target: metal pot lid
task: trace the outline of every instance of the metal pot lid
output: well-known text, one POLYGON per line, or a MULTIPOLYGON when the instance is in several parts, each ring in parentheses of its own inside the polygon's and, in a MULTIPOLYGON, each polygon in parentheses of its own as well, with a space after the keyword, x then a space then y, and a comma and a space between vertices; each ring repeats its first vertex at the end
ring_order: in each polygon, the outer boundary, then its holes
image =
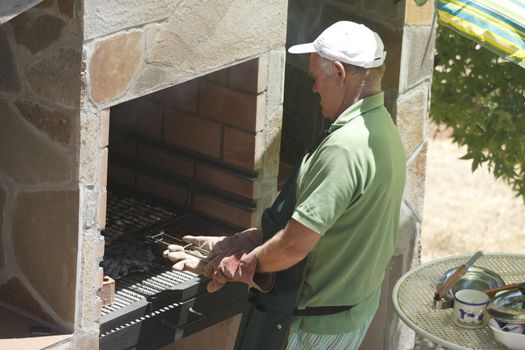
POLYGON ((518 289, 502 293, 495 297, 487 306, 487 310, 492 317, 500 321, 517 324, 525 324, 525 288, 518 289))
MULTIPOLYGON (((485 268, 475 266, 471 266, 461 278, 451 289, 447 294, 445 299, 453 300, 454 293, 463 289, 473 289, 482 291, 493 288, 499 287, 505 284, 502 278, 495 272, 485 268)), ((442 285, 447 278, 455 272, 457 268, 452 268, 444 273, 438 280, 438 288, 442 285)))

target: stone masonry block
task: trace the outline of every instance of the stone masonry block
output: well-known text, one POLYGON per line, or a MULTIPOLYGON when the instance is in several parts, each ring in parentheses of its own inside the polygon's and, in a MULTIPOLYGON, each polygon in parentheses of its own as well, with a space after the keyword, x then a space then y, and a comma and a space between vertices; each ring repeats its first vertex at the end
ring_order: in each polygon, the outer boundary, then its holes
POLYGON ((44 0, 39 4, 33 7, 36 8, 50 8, 54 6, 54 0, 44 0))
POLYGON ((97 43, 89 64, 90 83, 91 99, 97 104, 102 104, 114 100, 123 94, 130 85, 137 74, 142 63, 143 49, 143 32, 135 31, 129 33, 117 35, 101 41, 97 43))
POLYGON ((425 135, 426 121, 428 116, 429 104, 429 85, 425 84, 418 85, 418 87, 399 97, 397 103, 396 124, 402 139, 407 157, 424 141, 425 135))
POLYGON ((60 37, 63 27, 64 29, 65 24, 61 19, 48 15, 44 15, 36 17, 32 17, 27 13, 23 13, 13 19, 10 23, 13 29, 14 36, 17 43, 22 45, 28 49, 33 54, 34 54, 47 48, 60 37))
MULTIPOLYGON (((185 80, 178 77, 172 72, 171 67, 161 67, 150 65, 147 63, 143 63, 142 67, 126 92, 119 100, 126 101, 134 98, 143 96, 146 94, 154 93, 156 91, 161 91, 180 83, 185 80)), ((146 36, 145 43, 149 42, 146 36)))
POLYGON ((147 54, 147 61, 153 63, 164 66, 172 66, 180 75, 190 71, 197 75, 201 72, 214 70, 249 57, 254 57, 275 47, 284 45, 286 38, 286 32, 287 2, 280 0, 266 0, 263 12, 258 2, 239 0, 231 0, 226 7, 222 1, 213 0, 204 2, 193 2, 186 4, 173 14, 157 33, 147 54))
POLYGON ((426 168, 426 162, 427 144, 425 143, 420 149, 417 155, 413 156, 407 167, 407 179, 404 197, 408 205, 415 214, 419 222, 422 222, 424 203, 424 191, 426 168))
POLYGON ((24 72, 27 80, 32 90, 42 98, 54 103, 58 103, 66 106, 72 109, 77 109, 80 101, 80 86, 81 56, 80 52, 72 48, 60 48, 45 51, 46 55, 32 61, 32 64, 27 67, 24 72))
POLYGON ((57 0, 58 7, 60 12, 63 17, 70 19, 74 17, 75 5, 75 1, 67 0, 57 0))
POLYGON ((30 123, 48 136, 54 141, 56 141, 65 146, 69 146, 73 131, 72 129, 73 113, 50 109, 38 103, 28 100, 16 100, 15 105, 23 117, 30 123))
POLYGON ((96 254, 97 258, 102 259, 104 255, 105 249, 105 241, 104 236, 100 235, 98 240, 96 250, 96 254))
POLYGON ((268 105, 267 92, 262 92, 264 93, 260 93, 257 97, 256 103, 255 130, 257 132, 261 132, 264 128, 268 117, 267 115, 268 105))
POLYGON ((84 189, 82 193, 82 203, 83 207, 82 214, 83 212, 82 223, 84 229, 94 229, 97 223, 96 218, 97 220, 97 205, 98 203, 97 198, 97 194, 94 189, 94 186, 90 185, 88 186, 84 186, 84 189))
POLYGON ((432 75, 433 67, 434 51, 435 33, 430 26, 406 26, 403 32, 403 44, 401 60, 400 85, 400 93, 401 93, 421 82, 425 80, 430 80, 432 75))
MULTIPOLYGON (((0 62, 3 62, 0 65, 0 91, 9 91, 16 92, 20 90, 20 82, 16 65, 16 61, 11 46, 10 46, 6 30, 0 26, 0 62)), ((0 18, 1 20, 1 13, 0 18)))
POLYGON ((405 23, 408 25, 432 25, 433 16, 434 2, 433 0, 429 0, 422 6, 418 6, 415 1, 406 1, 405 16, 405 23))
POLYGON ((167 142, 216 158, 220 158, 221 142, 221 125, 213 121, 206 120, 192 116, 183 112, 179 112, 174 110, 165 110, 165 133, 164 138, 167 142))
POLYGON ((98 267, 97 270, 97 271, 94 277, 93 284, 95 290, 97 291, 101 289, 103 285, 104 279, 104 272, 102 267, 98 267))
POLYGON ((50 322, 54 322, 50 314, 49 316, 49 311, 44 308, 28 288, 18 277, 14 276, 0 284, 0 301, 13 307, 17 307, 26 312, 41 319, 50 322))
MULTIPOLYGON (((261 62, 267 61, 267 74, 268 78, 267 96, 267 102, 266 112, 274 116, 278 110, 278 114, 282 113, 284 95, 285 59, 286 57, 284 47, 276 50, 272 50, 268 55, 267 59, 261 59, 261 62)), ((260 71, 264 69, 261 65, 260 71)))
POLYGON ((268 176, 277 177, 279 172, 280 156, 281 141, 282 129, 282 113, 280 112, 271 118, 268 122, 266 130, 266 136, 265 145, 260 147, 265 150, 263 156, 264 160, 263 170, 264 176, 268 176))
POLYGON ((81 182, 85 184, 95 184, 97 180, 96 179, 98 173, 97 168, 100 149, 99 145, 100 133, 100 119, 98 115, 94 113, 83 111, 80 115, 80 145, 82 145, 79 150, 79 177, 81 182))
POLYGON ((103 272, 99 265, 100 261, 99 255, 100 251, 99 247, 100 243, 100 233, 96 230, 88 230, 82 232, 81 239, 81 263, 79 271, 81 275, 80 280, 81 285, 79 287, 81 291, 78 296, 77 306, 79 315, 78 324, 79 328, 87 329, 96 327, 98 329, 97 323, 100 316, 93 313, 97 306, 97 298, 96 293, 100 288, 102 284, 103 272))
POLYGON ((224 133, 223 156, 225 161, 232 164, 251 170, 259 170, 260 162, 256 162, 256 156, 255 152, 256 148, 256 135, 255 135, 227 127, 224 133))
POLYGON ((0 159, 0 168, 4 174, 10 177, 16 182, 20 184, 38 184, 47 183, 52 184, 61 183, 72 180, 73 174, 73 156, 66 150, 58 147, 46 137, 37 133, 32 127, 27 125, 18 114, 7 102, 0 97, 0 142, 0 149, 4 151, 0 159))
POLYGON ((5 1, 5 0, 0 3, 0 24, 5 23, 14 17, 20 14, 41 2, 43 0, 15 0, 5 1))
POLYGON ((257 96, 250 94, 237 91, 214 84, 205 81, 202 85, 200 103, 200 112, 202 116, 213 119, 219 122, 241 128, 250 131, 256 131, 257 125, 257 120, 256 116, 257 108, 257 96))
POLYGON ((101 314, 102 307, 104 306, 103 301, 103 299, 99 297, 97 297, 93 304, 93 306, 92 311, 93 309, 92 316, 93 322, 98 323, 100 322, 101 314))
MULTIPOLYGON (((418 233, 420 228, 421 222, 419 222, 415 214, 409 206, 403 201, 401 206, 400 213, 400 218, 398 232, 398 236, 396 244, 396 249, 394 253, 396 255, 405 253, 413 250, 414 240, 418 233)), ((405 270, 409 267, 405 266, 404 268, 405 270)))
POLYGON ((74 322, 75 312, 75 298, 77 275, 77 263, 79 197, 78 190, 20 192, 15 203, 13 218, 13 248, 19 269, 39 292, 41 296, 61 319, 72 327, 74 322), (49 273, 52 265, 54 273, 49 273))
POLYGON ((85 40, 89 40, 94 38, 103 36, 129 28, 140 26, 147 23, 154 22, 170 17, 179 6, 181 2, 169 0, 140 0, 140 6, 131 6, 128 0, 90 0, 84 4, 85 40))

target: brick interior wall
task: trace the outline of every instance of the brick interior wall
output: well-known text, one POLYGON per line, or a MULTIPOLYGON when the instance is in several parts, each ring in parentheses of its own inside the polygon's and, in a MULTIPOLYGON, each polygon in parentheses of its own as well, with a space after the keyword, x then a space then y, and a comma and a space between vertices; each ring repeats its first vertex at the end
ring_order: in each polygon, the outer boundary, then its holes
POLYGON ((264 120, 264 97, 261 93, 264 88, 258 79, 259 59, 254 59, 237 65, 113 107, 110 112, 109 175, 109 185, 114 184, 122 185, 159 196, 179 204, 191 206, 195 211, 234 227, 243 228, 256 225, 256 202, 261 193, 258 175, 261 165, 261 124, 264 120))

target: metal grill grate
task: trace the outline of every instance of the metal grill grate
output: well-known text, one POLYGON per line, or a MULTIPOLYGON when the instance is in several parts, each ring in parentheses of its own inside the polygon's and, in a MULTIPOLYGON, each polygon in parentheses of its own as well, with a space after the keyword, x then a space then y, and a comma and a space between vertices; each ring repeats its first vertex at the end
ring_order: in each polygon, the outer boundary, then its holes
POLYGON ((191 213, 187 209, 174 207, 169 208, 137 195, 125 194, 120 192, 108 191, 108 197, 106 223, 106 227, 103 233, 109 245, 114 240, 126 235, 132 235, 138 233, 143 233, 159 225, 162 225, 175 220, 180 222, 181 224, 186 221, 184 229, 188 229, 187 221, 191 220, 191 213))
POLYGON ((170 289, 181 283, 199 278, 194 273, 171 271, 171 265, 160 257, 159 251, 153 252, 157 247, 149 245, 154 241, 149 238, 165 231, 179 235, 193 232, 191 212, 184 208, 168 207, 142 197, 138 195, 112 191, 108 191, 108 199, 106 227, 103 233, 106 240, 106 253, 104 259, 104 266, 107 267, 129 263, 129 272, 123 272, 121 276, 111 276, 116 279, 115 298, 114 304, 103 307, 101 315, 104 316, 157 294, 165 290, 170 289), (121 256, 126 254, 130 256, 121 256))
POLYGON ((155 295, 165 290, 170 289, 181 283, 192 280, 197 278, 198 276, 192 273, 171 271, 166 269, 155 269, 145 273, 133 274, 125 277, 118 281, 115 293, 115 300, 113 304, 102 307, 101 315, 104 316, 151 296, 155 295))
MULTIPOLYGON (((104 264, 108 258, 113 259, 113 267, 118 267, 131 260, 130 269, 115 279, 115 296, 113 304, 102 307, 101 312, 100 337, 99 349, 104 350, 114 350, 137 349, 152 350, 199 331, 211 325, 241 312, 245 308, 247 288, 240 284, 229 284, 216 293, 210 294, 206 292, 206 281, 193 273, 171 271, 171 264, 162 257, 162 252, 169 243, 177 242, 184 234, 199 234, 193 232, 193 221, 191 212, 185 208, 167 206, 135 195, 130 196, 117 192, 108 192, 107 226, 104 235, 107 243, 104 264)), ((103 272, 107 272, 105 264, 103 272)))

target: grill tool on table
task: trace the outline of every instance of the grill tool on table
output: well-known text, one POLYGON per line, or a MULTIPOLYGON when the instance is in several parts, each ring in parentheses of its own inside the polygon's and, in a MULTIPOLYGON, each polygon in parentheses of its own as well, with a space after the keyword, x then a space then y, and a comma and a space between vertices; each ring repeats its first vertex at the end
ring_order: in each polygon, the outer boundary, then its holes
POLYGON ((473 256, 468 259, 466 263, 458 267, 438 288, 434 296, 433 305, 435 309, 441 309, 451 307, 453 300, 447 300, 445 297, 451 288, 455 285, 474 263, 475 261, 483 255, 482 251, 477 251, 473 256))

